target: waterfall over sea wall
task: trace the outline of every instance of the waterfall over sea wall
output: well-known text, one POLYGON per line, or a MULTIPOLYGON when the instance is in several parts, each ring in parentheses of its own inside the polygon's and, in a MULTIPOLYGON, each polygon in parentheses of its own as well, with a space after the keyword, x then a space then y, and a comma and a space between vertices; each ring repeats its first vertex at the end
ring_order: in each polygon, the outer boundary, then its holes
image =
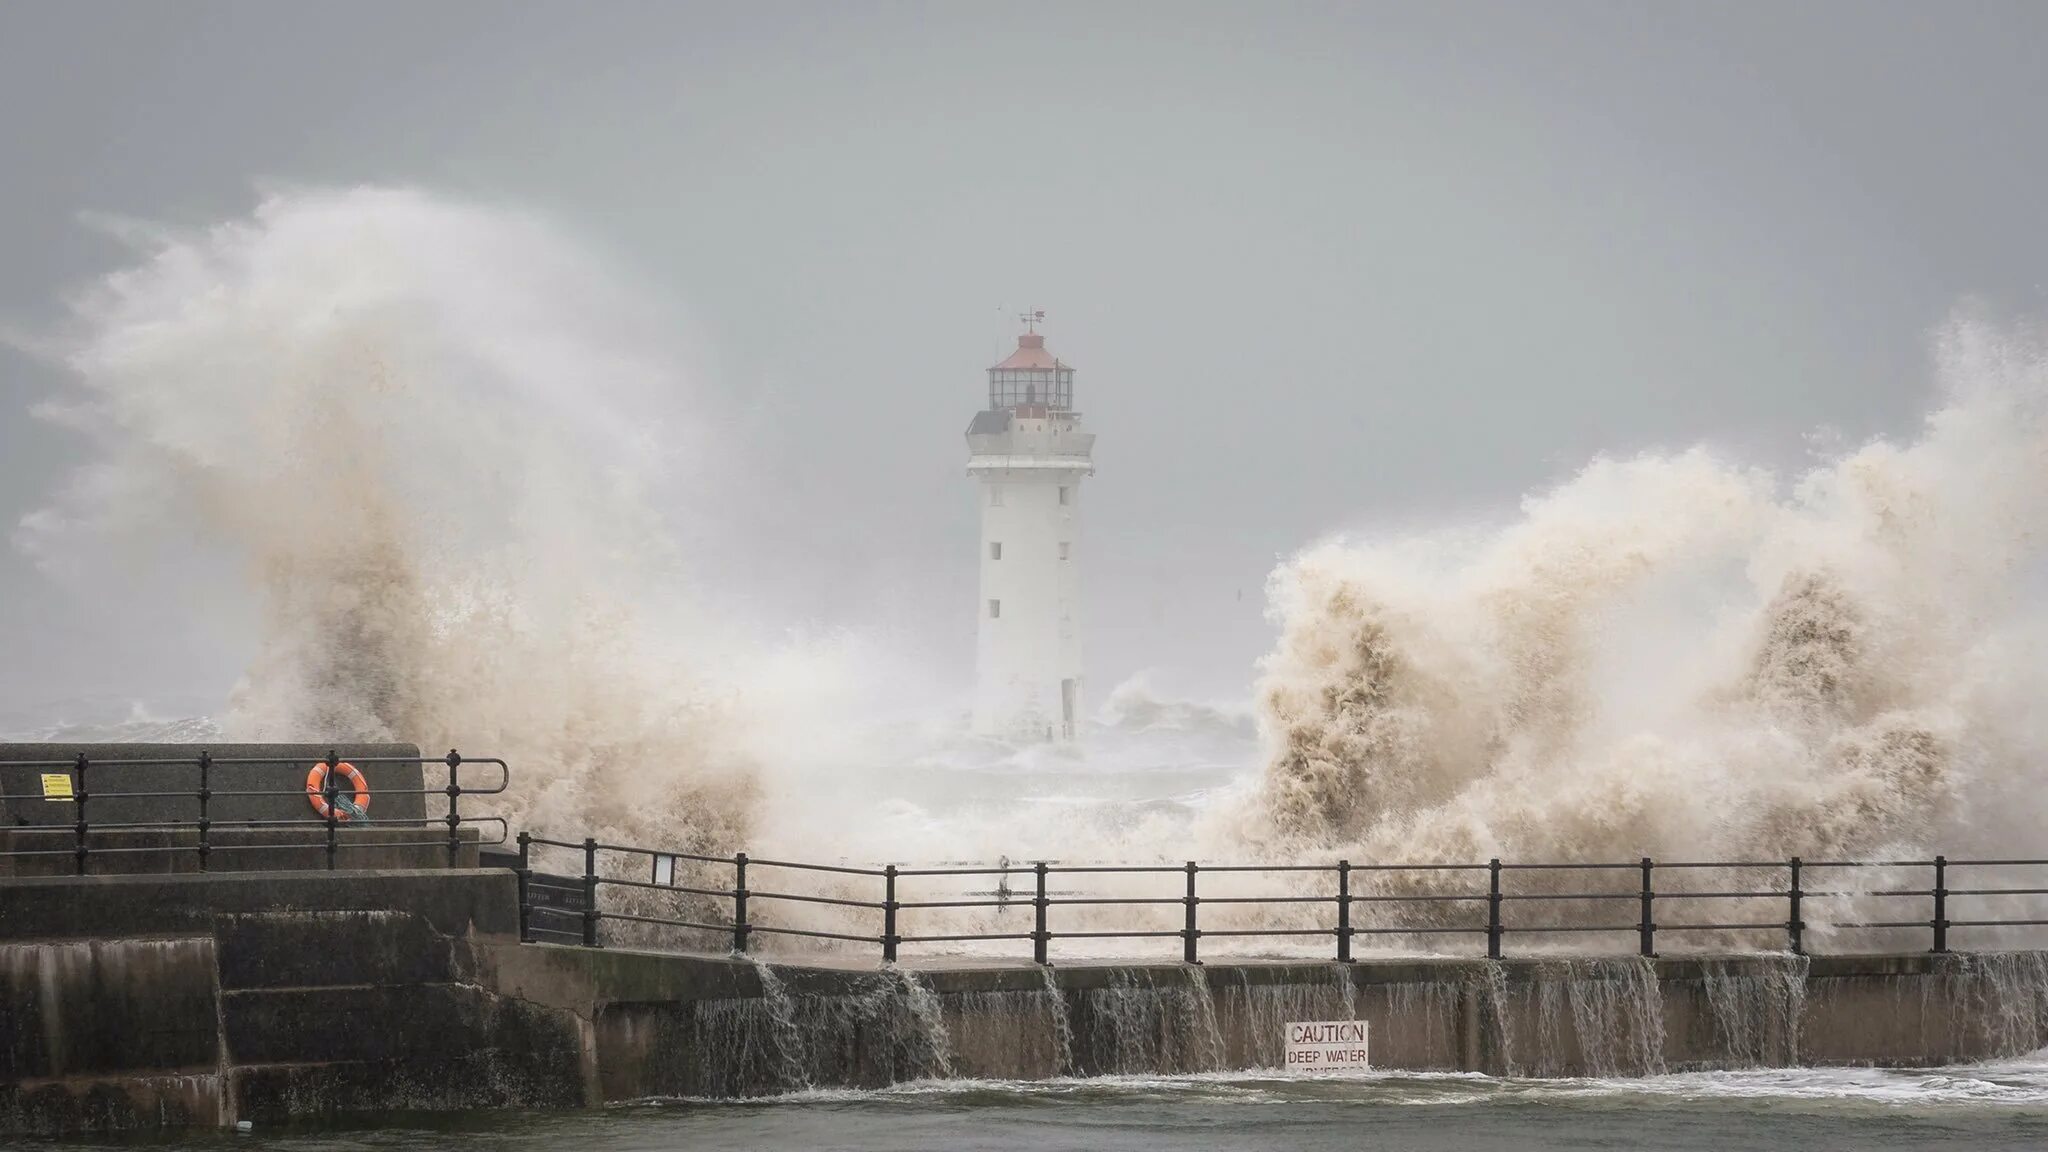
POLYGON ((2048 1048, 2048 954, 2030 953, 1985 953, 1950 957, 1947 972, 1951 1041, 1958 1047, 1984 1047, 2001 1056, 2016 1056, 2048 1048))
POLYGON ((1662 992, 1653 963, 1639 958, 1548 961, 1536 967, 1533 980, 1523 988, 1522 1028, 1534 1016, 1533 1043, 1509 1046, 1528 1052, 1528 1067, 1508 1069, 1540 1077, 1650 1075, 1665 1072, 1662 992))
POLYGON ((1007 1015, 996 1005, 988 1002, 951 1006, 965 1017, 950 1024, 944 1019, 947 1008, 917 974, 906 972, 860 974, 854 989, 821 994, 805 991, 799 981, 757 961, 761 995, 694 1001, 680 1028, 664 1020, 662 1048, 679 1040, 694 1057, 682 1071, 681 1095, 731 1097, 783 1093, 817 1087, 879 1087, 908 1080, 946 1078, 954 1074, 951 1034, 1007 1015))
POLYGON ((1770 1068, 1825 1063, 1936 1064, 2020 1055, 2048 1044, 2048 956, 2017 954, 1832 958, 1822 962, 1791 954, 1668 960, 1633 957, 1335 964, 1170 965, 859 972, 753 966, 754 986, 745 994, 682 1003, 634 1027, 644 1061, 682 1061, 655 1078, 667 1094, 716 1097, 758 1095, 828 1087, 874 1088, 912 1080, 1166 1075, 1284 1069, 1286 1024, 1351 1019, 1367 1022, 1373 1067, 1534 1077, 1637 1077, 1682 1070, 1770 1068))
POLYGON ((1801 955, 1745 957, 1742 961, 1703 960, 1701 986, 1710 1010, 1723 1068, 1756 1068, 1794 1066, 1800 1062, 1799 1042, 1810 962, 1801 955))

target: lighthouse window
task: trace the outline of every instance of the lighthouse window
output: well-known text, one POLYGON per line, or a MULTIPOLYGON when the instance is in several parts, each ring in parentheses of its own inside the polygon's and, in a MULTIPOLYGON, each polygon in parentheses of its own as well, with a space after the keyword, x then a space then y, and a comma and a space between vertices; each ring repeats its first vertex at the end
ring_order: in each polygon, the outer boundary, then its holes
POLYGON ((998 507, 1003 506, 1003 489, 1001 485, 991 485, 989 489, 989 505, 998 507))
POLYGON ((1061 505, 1068 505, 1070 501, 1070 489, 1066 486, 1061 486, 1058 490, 1058 503, 1061 505))
POLYGON ((990 599, 988 602, 989 618, 1000 618, 1000 599, 990 599))
POLYGON ((989 555, 991 560, 1000 560, 1002 557, 1002 544, 999 542, 990 542, 989 547, 989 555))
POLYGON ((1058 545, 1058 558, 1063 561, 1070 559, 1070 542, 1060 542, 1058 545))

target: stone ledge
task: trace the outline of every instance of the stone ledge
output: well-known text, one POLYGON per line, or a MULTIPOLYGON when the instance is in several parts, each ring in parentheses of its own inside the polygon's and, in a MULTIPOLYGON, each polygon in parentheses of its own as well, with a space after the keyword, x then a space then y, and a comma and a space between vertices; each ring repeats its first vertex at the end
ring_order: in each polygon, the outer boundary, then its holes
POLYGON ((574 1072, 536 1070, 527 1055, 485 1048, 430 1065, 398 1059, 242 1066, 229 1073, 238 1116, 262 1124, 367 1112, 443 1111, 482 1108, 572 1108, 582 1104, 582 1084, 574 1072))
POLYGON ((0 942, 154 935, 212 935, 216 916, 268 912, 377 912, 403 909, 443 935, 517 938, 516 876, 505 870, 406 869, 350 872, 300 871, 216 873, 183 875, 0 878, 0 942))
POLYGON ((218 1064, 218 1025, 214 942, 204 937, 173 940, 100 940, 34 944, 0 943, 0 1082, 118 1073, 164 1074, 187 1069, 213 1070, 218 1064))
POLYGON ((346 985, 414 985, 451 982, 472 977, 466 943, 435 930, 427 920, 410 912, 371 910, 320 910, 312 911, 221 913, 214 919, 222 989, 228 990, 346 985))
POLYGON ((0 1132, 44 1136, 79 1132, 217 1126, 221 1119, 218 1076, 210 1071, 202 1074, 128 1075, 115 1078, 86 1077, 0 1082, 0 1132))

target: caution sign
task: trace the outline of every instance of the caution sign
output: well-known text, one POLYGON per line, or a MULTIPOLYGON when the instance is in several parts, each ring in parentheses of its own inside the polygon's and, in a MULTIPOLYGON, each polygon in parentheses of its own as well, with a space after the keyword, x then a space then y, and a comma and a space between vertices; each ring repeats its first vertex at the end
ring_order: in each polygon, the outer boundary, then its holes
POLYGON ((43 799, 51 801, 69 801, 75 798, 73 788, 72 779, 68 773, 42 773, 41 778, 43 799))
POLYGON ((1285 1066, 1289 1072, 1320 1072, 1365 1071, 1368 1067, 1368 1022, 1356 1020, 1287 1023, 1285 1027, 1285 1066))

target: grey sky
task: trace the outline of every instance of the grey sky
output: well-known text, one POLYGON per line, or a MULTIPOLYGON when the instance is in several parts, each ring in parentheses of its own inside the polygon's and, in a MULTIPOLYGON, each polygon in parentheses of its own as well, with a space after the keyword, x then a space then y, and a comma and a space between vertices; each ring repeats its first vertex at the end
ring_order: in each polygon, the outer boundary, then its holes
MULTIPOLYGON (((965 670, 971 657, 975 536, 961 433, 1024 305, 1047 308, 1049 345, 1078 369, 1077 400, 1100 439, 1088 498, 1090 674, 1097 692, 1148 666, 1185 691, 1238 694, 1270 638, 1259 587, 1275 556, 1334 528, 1486 513, 1602 451, 1713 441, 1775 463, 1797 460, 1803 431, 1826 424, 1855 437, 1907 428, 1925 397, 1927 330, 1968 297, 2009 315, 2042 316, 2048 170, 2048 7, 2039 4, 961 5, 58 4, 0 0, 0 318, 28 328, 55 318, 61 295, 124 258, 76 219, 91 211, 195 225, 247 213, 263 182, 397 182, 537 207, 671 301, 692 332, 707 405, 745 455, 707 578, 766 619, 882 626, 937 664, 965 670)), ((84 693, 200 701, 223 692, 247 656, 246 620, 152 601, 149 564, 66 588, 8 549, 0 560, 0 713, 84 693)), ((0 351, 0 523, 44 502, 82 450, 25 415, 56 383, 46 366, 0 351)))

